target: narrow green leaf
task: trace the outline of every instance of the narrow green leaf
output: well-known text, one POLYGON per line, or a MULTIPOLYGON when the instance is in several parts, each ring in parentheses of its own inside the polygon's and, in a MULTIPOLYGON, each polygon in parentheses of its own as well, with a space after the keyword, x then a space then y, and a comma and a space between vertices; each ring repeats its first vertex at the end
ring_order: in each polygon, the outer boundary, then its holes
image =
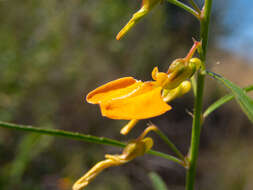
POLYGON ((151 179, 154 189, 155 190, 167 190, 167 187, 165 183, 162 179, 157 173, 153 172, 149 173, 149 178, 151 179))
POLYGON ((215 73, 207 71, 207 74, 218 80, 223 83, 223 84, 229 88, 235 97, 238 103, 244 112, 252 123, 253 123, 253 100, 246 94, 245 90, 244 90, 223 77, 215 73))
POLYGON ((103 137, 98 137, 90 135, 81 134, 76 132, 71 132, 62 130, 54 129, 47 129, 35 127, 27 125, 22 125, 4 122, 0 121, 0 127, 1 127, 18 130, 23 131, 39 133, 41 134, 53 136, 60 136, 72 139, 85 141, 91 143, 108 145, 120 147, 125 147, 125 144, 115 140, 103 137))
MULTIPOLYGON (((224 104, 230 101, 234 98, 236 97, 232 94, 227 94, 229 95, 226 95, 216 101, 207 108, 203 115, 205 116, 203 117, 207 117, 211 113, 220 107, 224 104)), ((242 89, 244 90, 246 90, 244 91, 249 92, 253 90, 253 85, 249 86, 245 88, 242 89)))
MULTIPOLYGON (((42 135, 55 136, 63 137, 75 140, 79 140, 92 143, 101 144, 119 147, 125 147, 126 145, 116 140, 111 139, 103 137, 99 137, 72 132, 62 130, 52 129, 46 129, 35 127, 28 125, 22 125, 0 121, 0 127, 22 131, 37 133, 42 135)), ((158 151, 150 150, 146 153, 156 156, 178 163, 178 164, 182 165, 182 161, 179 159, 173 156, 158 151)))

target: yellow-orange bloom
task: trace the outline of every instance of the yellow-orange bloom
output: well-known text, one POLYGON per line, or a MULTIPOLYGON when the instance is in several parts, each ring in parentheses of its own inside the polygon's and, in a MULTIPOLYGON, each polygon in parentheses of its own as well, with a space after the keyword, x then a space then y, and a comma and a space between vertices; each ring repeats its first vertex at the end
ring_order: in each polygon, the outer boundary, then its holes
MULTIPOLYGON (((191 86, 189 82, 181 83, 193 75, 196 69, 192 67, 190 63, 189 66, 184 66, 184 62, 183 64, 179 64, 179 69, 174 68, 173 72, 169 73, 158 72, 157 66, 152 70, 152 78, 156 81, 149 81, 145 82, 139 81, 131 77, 127 77, 118 79, 101 86, 89 93, 86 98, 87 102, 100 105, 101 112, 103 116, 113 119, 130 120, 137 120, 151 118, 162 114, 170 110, 171 106, 166 103, 175 98, 179 96, 184 94, 190 90, 191 86)), ((132 123, 136 125, 137 121, 134 121, 132 123)))
MULTIPOLYGON (((187 81, 183 81, 178 87, 171 90, 165 89, 163 89, 162 94, 163 101, 167 102, 167 103, 171 101, 176 98, 180 97, 185 94, 189 92, 191 88, 191 82, 187 81)), ((139 120, 137 119, 133 119, 130 121, 124 126, 123 127, 120 132, 121 134, 125 135, 129 133, 133 127, 137 124, 139 120)))
POLYGON ((163 82, 164 78, 154 81, 150 81, 146 82, 138 81, 131 77, 125 77, 110 82, 96 89, 88 94, 86 98, 87 102, 94 104, 99 104, 101 109, 102 115, 112 119, 121 119, 125 120, 140 119, 145 119, 157 116, 162 114, 170 110, 172 108, 162 99, 161 92, 163 88, 163 82))
POLYGON ((144 82, 137 80, 132 77, 126 77, 115 80, 101 86, 89 93, 86 97, 87 102, 94 104, 99 104, 102 115, 111 119, 132 120, 121 130, 121 134, 127 134, 136 124, 138 120, 150 118, 160 115, 170 110, 172 108, 167 103, 176 98, 181 96, 186 93, 191 89, 191 84, 188 80, 201 66, 201 61, 197 58, 192 58, 194 53, 201 43, 195 41, 193 46, 185 58, 177 59, 173 61, 168 70, 167 73, 159 72, 157 67, 154 68, 151 75, 154 81, 150 81, 144 82))

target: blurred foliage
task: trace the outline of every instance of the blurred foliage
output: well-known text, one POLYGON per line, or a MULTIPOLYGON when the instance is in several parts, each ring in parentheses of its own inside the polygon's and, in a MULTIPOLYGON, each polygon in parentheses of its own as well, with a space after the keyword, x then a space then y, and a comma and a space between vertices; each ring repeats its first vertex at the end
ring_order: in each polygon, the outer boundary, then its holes
MULTIPOLYGON (((41 1, 29 0, 0 1, 0 120, 16 122, 22 124, 31 124, 49 128, 58 128, 124 140, 128 139, 119 135, 120 127, 126 122, 109 120, 100 116, 98 107, 84 103, 84 97, 90 90, 101 84, 116 78, 130 75, 142 80, 151 80, 150 72, 154 66, 159 65, 160 70, 166 70, 170 62, 176 58, 184 56, 192 43, 191 37, 197 37, 198 23, 188 14, 172 5, 158 6, 146 17, 121 41, 116 41, 114 37, 140 5, 140 1, 110 0, 78 0, 72 1, 60 0, 45 0, 41 1)), ((114 153, 120 150, 89 144, 55 138, 41 137, 36 135, 0 129, 0 189, 7 190, 17 189, 22 190, 65 190, 70 189, 73 182, 77 179, 95 163, 103 158, 104 153, 114 153)), ((136 189, 152 190, 151 183, 147 175, 149 171, 154 170, 165 179, 171 189, 182 189, 184 182, 183 170, 166 161, 147 156, 119 168, 110 169, 97 178, 87 189, 121 190, 136 189)), ((190 95, 173 103, 173 111, 153 120, 186 153, 190 134, 191 117, 187 115, 185 109, 192 109, 192 99, 190 95)), ((217 113, 207 121, 207 126, 214 127, 205 129, 203 135, 202 149, 222 144, 222 133, 228 133, 228 125, 235 125, 240 124, 239 130, 245 131, 249 124, 246 119, 230 119, 244 116, 228 108, 227 112, 217 113), (214 143, 213 138, 218 138, 214 143)), ((136 137, 145 126, 147 122, 143 121, 135 128, 135 134, 130 134, 130 137, 136 137)), ((167 147, 156 139, 156 148, 163 151, 167 151, 167 147)), ((222 31, 215 16, 212 28, 222 31)), ((210 95, 213 100, 220 95, 219 90, 210 95)), ((199 176, 203 176, 207 167, 202 167, 199 176)), ((212 159, 212 149, 205 158, 212 159)))

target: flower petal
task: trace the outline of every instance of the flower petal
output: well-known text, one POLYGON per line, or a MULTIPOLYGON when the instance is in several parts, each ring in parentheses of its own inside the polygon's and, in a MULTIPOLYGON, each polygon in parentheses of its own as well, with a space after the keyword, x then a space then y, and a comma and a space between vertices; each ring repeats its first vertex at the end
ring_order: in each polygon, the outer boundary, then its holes
POLYGON ((157 82, 154 83, 158 86, 163 87, 169 82, 168 74, 167 74, 163 72, 159 72, 158 67, 155 67, 152 72, 152 74, 151 74, 153 79, 157 82))
POLYGON ((109 101, 102 102, 100 105, 101 111, 103 116, 114 119, 122 119, 126 120, 139 119, 145 119, 157 116, 162 114, 170 110, 172 106, 170 106, 164 102, 161 96, 161 92, 162 88, 160 87, 154 88, 150 91, 150 86, 154 83, 148 82, 148 84, 142 86, 144 86, 142 92, 144 93, 138 93, 138 95, 122 99, 118 99, 109 101), (149 88, 149 90, 146 90, 146 88, 149 88))
POLYGON ((86 97, 87 102, 94 104, 98 104, 104 101, 116 98, 125 97, 126 97, 135 91, 142 83, 143 82, 135 80, 133 77, 125 77, 110 82, 97 88, 88 94, 86 97))

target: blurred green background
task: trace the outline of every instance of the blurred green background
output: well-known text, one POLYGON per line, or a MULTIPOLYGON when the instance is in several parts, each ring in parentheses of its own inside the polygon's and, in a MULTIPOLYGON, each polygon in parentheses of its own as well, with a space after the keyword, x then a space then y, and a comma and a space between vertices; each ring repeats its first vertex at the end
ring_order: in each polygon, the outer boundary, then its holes
MULTIPOLYGON (((186 112, 192 112, 193 106, 192 93, 172 102, 173 110, 159 117, 140 122, 126 138, 118 134, 125 121, 116 121, 101 117, 98 106, 89 105, 83 100, 86 94, 101 84, 125 76, 131 76, 143 80, 151 80, 150 74, 153 68, 158 65, 160 70, 165 71, 174 59, 185 56, 192 44, 192 37, 198 38, 198 23, 192 16, 178 8, 167 3, 158 6, 147 16, 121 41, 114 40, 116 35, 140 5, 140 1, 112 0, 76 0, 72 1, 60 0, 22 0, 1 0, 0 5, 0 120, 43 127, 60 129, 113 138, 124 141, 139 135, 149 121, 159 126, 186 155, 189 146, 192 117, 186 112)), ((105 153, 120 153, 120 149, 70 140, 57 137, 56 138, 9 130, 0 128, 0 190, 66 190, 93 165, 104 158, 105 153)), ((252 147, 253 127, 235 103, 231 102, 218 110, 206 120, 201 139, 197 178, 197 189, 214 190, 248 190, 253 189, 253 152, 252 147)), ((150 156, 145 156, 123 166, 106 170, 88 186, 86 190, 134 190, 141 189, 150 190, 154 189, 148 176, 148 172, 155 171, 163 178, 170 190, 184 190, 184 169, 166 160, 150 156)), ((229 45, 230 49, 224 48, 223 37, 233 35, 233 27, 224 23, 223 17, 229 12, 227 4, 232 2, 225 0, 221 2, 215 1, 210 34, 210 47, 208 55, 208 68, 226 77, 241 86, 252 84, 253 68, 249 57, 244 58, 242 54, 229 52, 235 44, 229 45)), ((221 85, 208 79, 205 95, 205 107, 228 91, 221 85)), ((165 152, 169 151, 166 145, 153 135, 155 142, 155 149, 165 152)), ((241 10, 237 14, 245 14, 241 10)))

